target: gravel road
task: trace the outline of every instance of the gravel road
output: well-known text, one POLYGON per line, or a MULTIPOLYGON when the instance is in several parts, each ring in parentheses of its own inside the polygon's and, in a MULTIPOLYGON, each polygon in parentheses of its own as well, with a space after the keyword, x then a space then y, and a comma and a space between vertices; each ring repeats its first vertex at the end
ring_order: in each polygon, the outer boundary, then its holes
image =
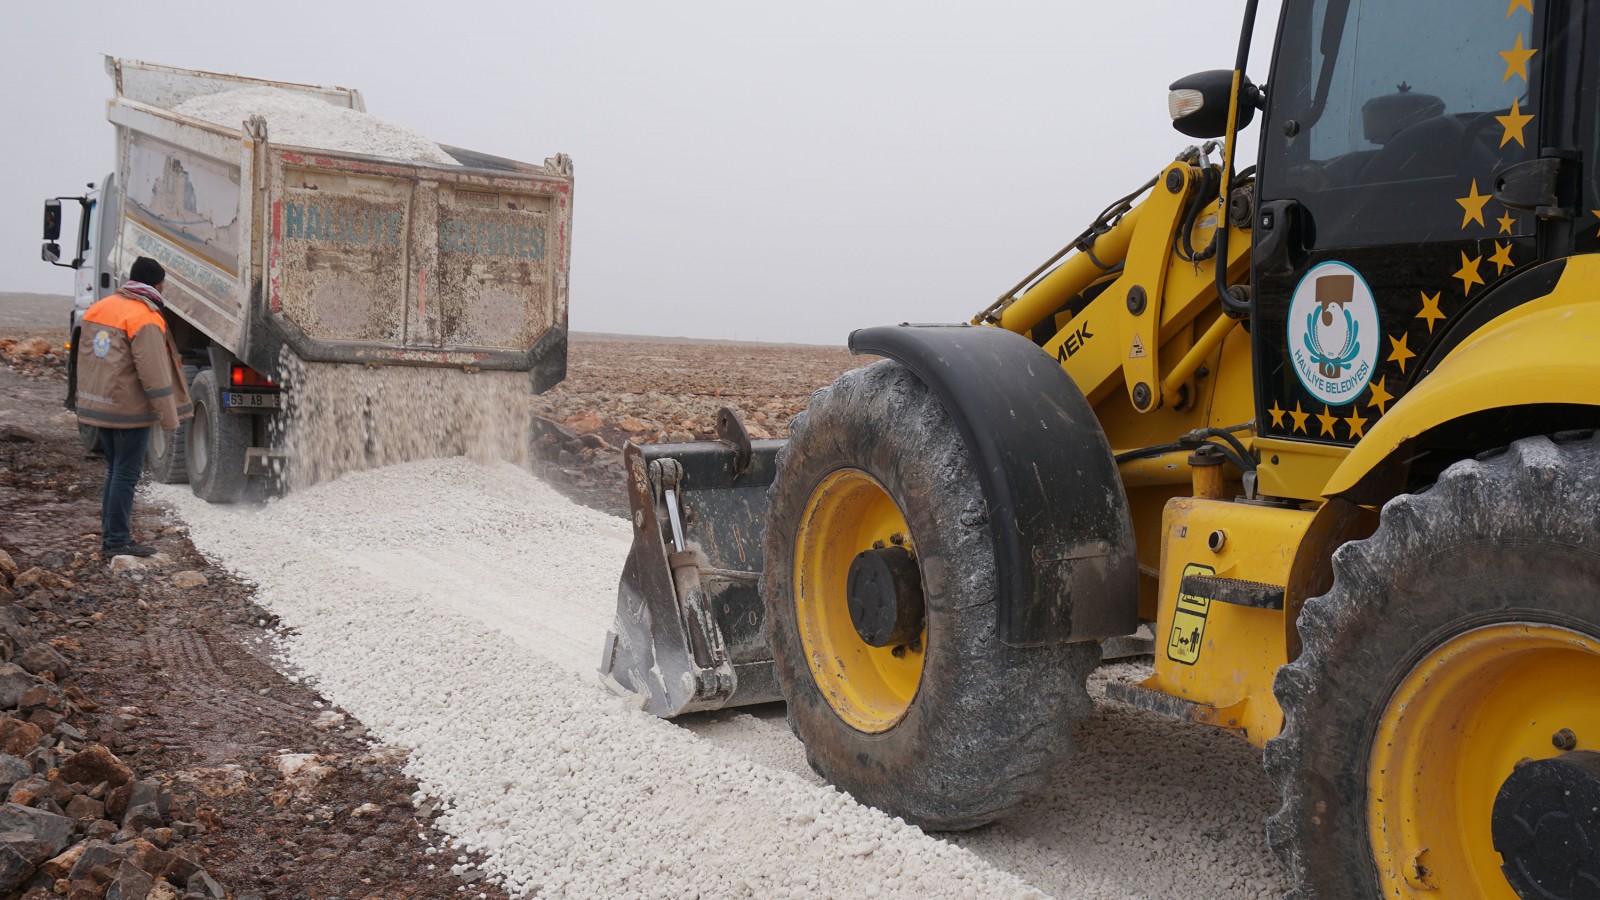
MULTIPOLYGON (((832 791, 810 772, 777 707, 704 714, 671 725, 628 709, 597 686, 595 669, 629 535, 624 521, 573 504, 522 469, 457 460, 418 462, 353 474, 256 508, 208 506, 182 488, 154 488, 150 497, 173 508, 189 525, 195 546, 258 585, 257 600, 299 633, 285 648, 288 660, 383 739, 414 748, 407 772, 452 808, 439 822, 468 848, 482 849, 510 892, 586 895, 849 896, 1025 896, 1034 890, 1065 897, 1217 898, 1275 896, 1285 888, 1261 828, 1275 801, 1253 748, 1220 733, 1101 700, 1079 735, 1080 756, 1057 773, 1056 786, 1004 823, 966 835, 928 836, 832 791)), ((1097 679, 1141 676, 1138 664, 1103 668, 1097 679)))

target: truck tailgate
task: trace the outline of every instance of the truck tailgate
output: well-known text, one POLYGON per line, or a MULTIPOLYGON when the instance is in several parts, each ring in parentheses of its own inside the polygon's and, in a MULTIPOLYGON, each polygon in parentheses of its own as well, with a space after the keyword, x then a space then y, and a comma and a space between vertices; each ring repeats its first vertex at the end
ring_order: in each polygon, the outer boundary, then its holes
POLYGON ((555 352, 564 361, 572 180, 562 157, 548 170, 474 154, 472 168, 394 162, 337 153, 268 146, 265 175, 270 198, 266 281, 269 321, 299 356, 310 361, 462 366, 490 369, 539 369, 540 359, 555 352))

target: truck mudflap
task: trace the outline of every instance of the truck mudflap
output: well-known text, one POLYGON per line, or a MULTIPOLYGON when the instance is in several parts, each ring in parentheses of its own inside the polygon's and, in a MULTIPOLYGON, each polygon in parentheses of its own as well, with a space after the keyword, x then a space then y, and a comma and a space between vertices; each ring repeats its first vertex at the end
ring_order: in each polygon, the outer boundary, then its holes
POLYGON ((667 719, 683 713, 782 700, 767 635, 765 606, 759 591, 764 526, 780 440, 749 441, 731 411, 723 410, 718 421, 719 441, 626 446, 624 453, 635 537, 619 583, 616 622, 605 640, 599 673, 613 691, 636 699, 643 710, 667 719))

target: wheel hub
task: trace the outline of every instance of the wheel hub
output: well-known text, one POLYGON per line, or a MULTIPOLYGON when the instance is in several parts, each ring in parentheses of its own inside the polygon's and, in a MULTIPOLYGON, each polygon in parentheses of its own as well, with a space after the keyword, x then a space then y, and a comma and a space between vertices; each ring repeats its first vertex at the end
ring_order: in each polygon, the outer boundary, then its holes
POLYGON ((1504 857, 1503 871, 1520 898, 1586 898, 1600 896, 1600 752, 1574 751, 1549 759, 1521 764, 1502 784, 1494 804, 1491 825, 1494 847, 1504 857))
POLYGON ((909 645, 918 639, 922 630, 924 613, 920 576, 915 558, 901 546, 868 549, 858 554, 850 565, 847 581, 847 602, 851 621, 861 639, 871 647, 899 647, 909 645))

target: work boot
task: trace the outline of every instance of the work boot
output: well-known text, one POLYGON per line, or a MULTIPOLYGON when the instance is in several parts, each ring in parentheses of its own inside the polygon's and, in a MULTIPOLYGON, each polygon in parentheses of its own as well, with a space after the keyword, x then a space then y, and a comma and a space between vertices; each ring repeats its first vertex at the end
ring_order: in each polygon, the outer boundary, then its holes
POLYGON ((120 555, 126 555, 138 557, 151 557, 158 551, 150 546, 131 542, 115 547, 109 547, 102 550, 103 556, 108 558, 120 555))

